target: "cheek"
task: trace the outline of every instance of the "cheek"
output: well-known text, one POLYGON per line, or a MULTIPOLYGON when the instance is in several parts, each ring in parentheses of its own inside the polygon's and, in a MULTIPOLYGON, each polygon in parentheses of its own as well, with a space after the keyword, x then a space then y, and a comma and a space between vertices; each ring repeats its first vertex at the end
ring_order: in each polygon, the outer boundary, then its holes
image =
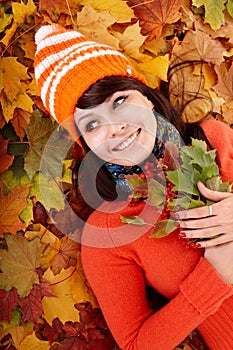
POLYGON ((103 130, 101 130, 102 128, 95 131, 89 133, 85 133, 83 136, 84 139, 89 148, 93 150, 101 148, 100 146, 104 144, 105 140, 105 136, 103 130))

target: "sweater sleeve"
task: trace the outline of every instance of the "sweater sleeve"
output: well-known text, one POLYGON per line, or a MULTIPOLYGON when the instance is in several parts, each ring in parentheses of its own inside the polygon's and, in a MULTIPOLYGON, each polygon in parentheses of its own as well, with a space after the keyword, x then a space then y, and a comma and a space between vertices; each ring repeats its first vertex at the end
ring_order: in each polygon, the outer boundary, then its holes
POLYGON ((224 181, 228 180, 233 184, 233 129, 224 123, 223 122, 211 119, 212 120, 206 120, 201 122, 200 126, 204 131, 212 147, 216 149, 217 157, 221 175, 224 181))
POLYGON ((216 312, 225 299, 229 298, 233 293, 233 288, 222 279, 205 259, 201 258, 194 270, 189 275, 180 285, 180 291, 168 304, 155 313, 148 305, 145 294, 145 285, 144 274, 140 266, 131 259, 124 256, 119 248, 95 248, 84 246, 82 249, 82 261, 85 273, 90 284, 96 296, 107 323, 115 339, 122 350, 170 350, 174 348, 194 329, 200 324, 210 315, 216 312))

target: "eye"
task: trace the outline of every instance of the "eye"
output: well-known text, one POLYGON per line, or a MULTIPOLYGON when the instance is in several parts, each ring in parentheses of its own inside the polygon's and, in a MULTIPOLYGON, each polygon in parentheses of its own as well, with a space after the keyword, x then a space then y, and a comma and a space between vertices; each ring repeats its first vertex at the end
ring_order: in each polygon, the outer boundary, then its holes
POLYGON ((88 122, 86 126, 85 127, 85 132, 90 132, 97 128, 99 126, 99 122, 95 120, 91 120, 93 121, 88 122))
POLYGON ((115 109, 119 107, 127 98, 127 96, 120 96, 114 100, 113 103, 113 109, 115 109))

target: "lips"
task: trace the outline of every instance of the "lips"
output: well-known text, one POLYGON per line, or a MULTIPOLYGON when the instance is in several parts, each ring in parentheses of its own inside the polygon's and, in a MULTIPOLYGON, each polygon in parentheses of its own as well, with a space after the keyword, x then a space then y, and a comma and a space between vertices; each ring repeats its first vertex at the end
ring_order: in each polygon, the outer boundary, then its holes
POLYGON ((128 137, 123 140, 125 141, 123 141, 113 148, 113 151, 122 151, 129 147, 135 140, 137 136, 138 136, 141 131, 141 128, 140 128, 137 130, 128 137))

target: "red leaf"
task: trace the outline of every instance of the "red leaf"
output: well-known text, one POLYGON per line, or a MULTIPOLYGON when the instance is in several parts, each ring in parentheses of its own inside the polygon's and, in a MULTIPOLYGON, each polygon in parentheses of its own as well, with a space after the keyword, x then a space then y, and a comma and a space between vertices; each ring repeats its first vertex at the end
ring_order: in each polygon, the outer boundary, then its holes
POLYGON ((22 319, 23 323, 30 322, 36 323, 38 319, 42 315, 43 311, 41 303, 41 299, 45 296, 54 296, 50 289, 49 285, 43 278, 40 285, 34 284, 33 288, 30 293, 27 297, 21 299, 19 304, 21 308, 22 314, 22 319))
POLYGON ((20 303, 19 303, 21 308, 22 314, 22 319, 23 323, 30 322, 36 323, 38 319, 42 315, 43 311, 41 303, 41 289, 38 285, 34 285, 33 288, 30 293, 27 297, 21 299, 20 303))
POLYGON ((12 317, 12 314, 19 300, 18 295, 16 288, 12 288, 9 292, 7 292, 4 290, 0 290, 0 305, 4 305, 4 307, 0 307, 0 321, 5 321, 10 322, 12 317))

